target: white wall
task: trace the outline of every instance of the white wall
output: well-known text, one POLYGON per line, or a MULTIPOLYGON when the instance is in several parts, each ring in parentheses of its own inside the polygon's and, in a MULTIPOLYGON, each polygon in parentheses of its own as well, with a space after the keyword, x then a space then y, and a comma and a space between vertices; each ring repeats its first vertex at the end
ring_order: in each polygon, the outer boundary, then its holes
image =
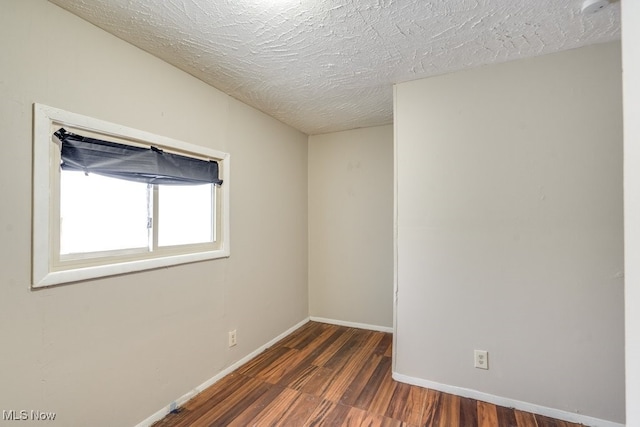
POLYGON ((617 422, 624 422, 624 369, 621 71, 619 43, 610 43, 531 59, 496 65, 397 85, 395 119, 397 162, 397 199, 398 289, 395 372, 408 379, 471 390, 551 409, 617 422), (489 350, 490 371, 473 368, 473 349, 489 350))
POLYGON ((626 390, 627 410, 626 414, 627 426, 632 427, 640 426, 640 362, 640 262, 640 181, 640 46, 638 42, 640 38, 640 3, 632 0, 622 0, 622 31, 624 126, 624 170, 625 232, 625 292, 626 314, 626 390))
POLYGON ((384 328, 392 328, 393 296, 393 252, 392 247, 393 207, 393 127, 389 125, 311 136, 309 140, 308 156, 309 174, 309 291, 311 316, 384 328))
POLYGON ((307 136, 237 101, 44 0, 3 0, 0 16, 0 124, 4 164, 0 176, 0 410, 44 410, 57 412, 56 426, 135 425, 308 316, 307 263, 307 136), (31 265, 32 102, 37 102, 230 153, 232 157, 231 202, 231 258, 173 267, 35 291, 29 290, 31 265), (237 327, 239 346, 227 349, 227 330, 237 327))

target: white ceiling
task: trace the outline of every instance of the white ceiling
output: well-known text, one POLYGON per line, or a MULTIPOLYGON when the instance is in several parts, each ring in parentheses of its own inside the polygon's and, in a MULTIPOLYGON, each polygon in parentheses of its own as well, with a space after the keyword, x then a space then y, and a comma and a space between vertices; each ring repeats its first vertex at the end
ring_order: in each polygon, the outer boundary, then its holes
POLYGON ((581 14, 582 0, 342 0, 49 0, 132 44, 174 65, 232 96, 308 134, 314 134, 391 123, 393 111, 392 84, 487 64, 534 56, 620 38, 620 3, 614 2, 595 14, 581 14))

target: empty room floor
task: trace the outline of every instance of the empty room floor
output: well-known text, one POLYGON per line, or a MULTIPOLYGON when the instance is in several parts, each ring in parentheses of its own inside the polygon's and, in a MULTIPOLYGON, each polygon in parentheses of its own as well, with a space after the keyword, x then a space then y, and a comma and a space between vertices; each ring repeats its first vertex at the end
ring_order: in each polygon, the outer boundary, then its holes
POLYGON ((541 427, 577 427, 575 424, 398 382, 391 378, 392 334, 313 322, 309 322, 232 373, 201 393, 174 413, 155 423, 153 427, 222 426, 398 426, 409 427, 418 426, 465 427, 488 426, 541 427))

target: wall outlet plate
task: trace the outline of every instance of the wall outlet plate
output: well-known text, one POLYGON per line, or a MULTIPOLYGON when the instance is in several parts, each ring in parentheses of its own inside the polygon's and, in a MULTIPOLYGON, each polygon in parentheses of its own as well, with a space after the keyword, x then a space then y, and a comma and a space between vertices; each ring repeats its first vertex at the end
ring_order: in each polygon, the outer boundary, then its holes
POLYGON ((475 368, 488 370, 489 369, 488 362, 488 352, 485 350, 474 350, 474 366, 475 368))

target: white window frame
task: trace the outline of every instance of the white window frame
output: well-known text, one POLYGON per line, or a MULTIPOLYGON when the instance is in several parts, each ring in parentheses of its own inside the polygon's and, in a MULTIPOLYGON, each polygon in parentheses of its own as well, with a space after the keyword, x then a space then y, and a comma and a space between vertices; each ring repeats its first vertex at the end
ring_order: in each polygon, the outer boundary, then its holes
POLYGON ((184 142, 37 103, 34 103, 33 172, 32 289, 139 271, 226 257, 230 256, 229 192, 230 184, 230 154, 184 142), (198 158, 212 159, 218 162, 222 185, 216 188, 216 221, 214 233, 216 237, 215 248, 203 250, 203 245, 185 245, 171 249, 140 254, 130 257, 118 255, 111 257, 102 257, 79 263, 60 262, 59 249, 59 234, 60 160, 59 146, 52 138, 53 130, 65 126, 69 128, 81 130, 100 135, 149 146, 153 145, 163 149, 198 158))

